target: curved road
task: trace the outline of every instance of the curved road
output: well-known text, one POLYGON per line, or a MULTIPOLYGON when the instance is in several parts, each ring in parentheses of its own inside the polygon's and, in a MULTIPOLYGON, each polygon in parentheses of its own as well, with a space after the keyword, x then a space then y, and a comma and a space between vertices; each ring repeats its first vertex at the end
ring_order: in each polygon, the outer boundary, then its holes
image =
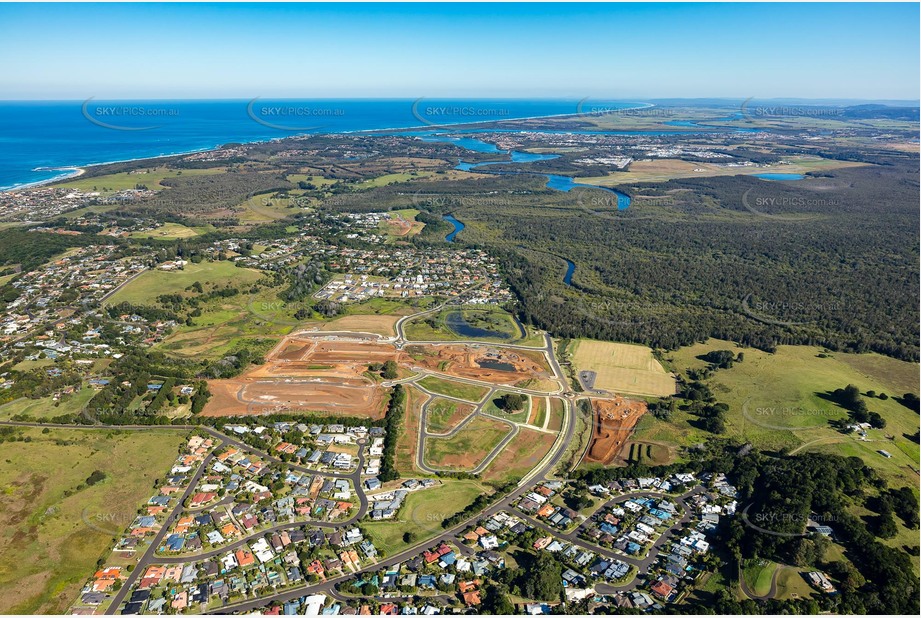
MULTIPOLYGON (((206 425, 63 425, 6 421, 0 425, 31 427, 59 427, 68 429, 141 431, 163 429, 184 431, 199 430, 207 433, 220 442, 198 467, 177 505, 170 513, 122 587, 114 596, 106 611, 107 615, 116 613, 137 580, 151 563, 176 563, 197 561, 225 553, 254 539, 276 531, 302 526, 327 527, 341 527, 360 520, 367 513, 368 501, 361 487, 361 473, 365 463, 363 446, 359 451, 359 464, 354 472, 347 474, 317 471, 307 467, 284 462, 280 459, 206 425), (183 513, 188 511, 182 505, 196 489, 198 482, 212 460, 217 448, 229 445, 257 455, 266 460, 281 464, 289 468, 314 475, 352 480, 359 499, 359 509, 351 519, 340 522, 320 522, 305 520, 281 524, 251 534, 223 547, 194 555, 157 557, 156 551, 169 531, 171 524, 183 513)), ((421 542, 380 562, 369 565, 356 573, 378 569, 404 561, 420 553, 423 549, 443 541, 450 541, 471 522, 511 508, 513 502, 540 482, 557 466, 573 436, 575 427, 572 402, 563 398, 564 408, 563 425, 551 449, 540 463, 522 479, 514 490, 488 507, 446 530, 438 537, 421 542)), ((261 608, 270 603, 286 601, 312 592, 332 591, 337 584, 354 577, 355 573, 348 573, 316 584, 305 584, 265 597, 229 604, 210 613, 245 612, 261 608)), ((503 346, 532 351, 539 350, 544 353, 561 387, 558 392, 571 396, 565 377, 554 355, 552 339, 545 333, 545 347, 503 346)), ((409 319, 437 311, 446 306, 447 302, 429 310, 402 318, 396 324, 398 349, 406 342, 402 324, 409 319)), ((518 429, 517 424, 507 421, 515 430, 488 456, 485 466, 513 438, 518 429)), ((515 391, 540 396, 548 396, 547 392, 510 388, 515 391)), ((483 342, 433 342, 433 344, 458 343, 484 344, 483 342)), ((480 410, 486 399, 484 398, 475 414, 480 410)), ((420 439, 425 435, 424 426, 420 439)))

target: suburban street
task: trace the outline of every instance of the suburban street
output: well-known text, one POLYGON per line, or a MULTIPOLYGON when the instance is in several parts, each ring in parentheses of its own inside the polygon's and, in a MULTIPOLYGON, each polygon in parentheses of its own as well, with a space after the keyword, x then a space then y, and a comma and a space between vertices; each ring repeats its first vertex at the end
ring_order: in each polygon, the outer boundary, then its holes
MULTIPOLYGON (((149 430, 202 431, 220 442, 198 467, 184 493, 138 561, 128 580, 115 595, 105 613, 115 614, 138 579, 151 564, 175 564, 212 558, 243 546, 257 538, 273 532, 307 526, 336 529, 358 523, 368 512, 368 500, 361 485, 361 473, 365 464, 365 447, 360 445, 356 470, 348 474, 315 470, 305 466, 284 462, 270 453, 255 448, 232 436, 205 425, 66 425, 66 429, 145 431, 149 430), (208 551, 178 556, 157 556, 156 551, 161 545, 172 523, 183 513, 195 512, 184 507, 183 503, 193 493, 198 481, 207 469, 217 448, 230 446, 293 470, 324 477, 352 480, 359 502, 357 512, 347 520, 327 522, 304 519, 280 524, 250 533, 231 543, 208 551)), ((303 584, 265 596, 226 605, 213 613, 246 612, 260 609, 270 601, 280 602, 316 592, 332 594, 336 585, 352 578, 357 574, 402 562, 443 541, 451 541, 471 523, 510 508, 517 499, 548 478, 562 459, 575 431, 574 402, 564 374, 555 356, 551 336, 544 334, 545 345, 541 347, 506 345, 502 347, 541 352, 552 371, 558 388, 551 392, 501 385, 414 368, 415 375, 405 379, 383 382, 383 387, 397 383, 412 384, 427 396, 422 408, 416 463, 425 473, 438 473, 424 462, 424 445, 426 437, 450 437, 479 415, 507 423, 511 430, 471 473, 481 473, 518 433, 520 424, 483 412, 483 408, 500 387, 504 391, 537 397, 558 397, 563 403, 563 425, 552 447, 537 466, 522 479, 513 491, 497 499, 491 506, 457 524, 394 555, 367 565, 355 573, 349 573, 314 584, 303 584), (465 400, 428 391, 416 383, 427 376, 447 377, 454 381, 485 387, 488 393, 475 406, 474 412, 446 434, 431 434, 425 428, 429 405, 434 397, 471 404, 465 400)), ((637 560, 586 543, 576 537, 576 531, 566 534, 526 517, 530 524, 592 551, 644 568, 652 562, 659 545, 665 542, 667 534, 660 538, 645 559, 637 560)), ((395 343, 399 348, 406 343, 403 326, 406 321, 438 311, 448 303, 402 318, 397 322, 395 343)), ((48 427, 43 423, 5 421, 1 425, 28 427, 48 427)), ((483 345, 482 341, 423 342, 431 345, 457 344, 483 345)), ((329 333, 343 336, 347 333, 329 333)))

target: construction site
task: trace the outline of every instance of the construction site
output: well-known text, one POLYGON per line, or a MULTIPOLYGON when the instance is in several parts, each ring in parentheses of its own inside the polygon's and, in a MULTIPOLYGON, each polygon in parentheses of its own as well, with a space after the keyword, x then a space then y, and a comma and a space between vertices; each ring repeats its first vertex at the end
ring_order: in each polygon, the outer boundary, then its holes
POLYGON ((585 463, 598 463, 609 465, 615 461, 629 439, 637 422, 647 410, 647 404, 643 401, 630 400, 620 397, 615 397, 611 399, 591 399, 593 414, 593 422, 591 439, 584 458, 585 463))
POLYGON ((212 397, 202 413, 206 416, 230 416, 277 413, 310 412, 379 419, 385 414, 388 388, 382 386, 380 376, 369 370, 369 366, 380 366, 391 359, 397 363, 403 376, 429 372, 498 384, 513 384, 523 380, 552 376, 537 352, 524 352, 493 346, 470 344, 412 344, 401 350, 388 340, 372 334, 311 331, 285 336, 266 356, 266 362, 248 369, 234 378, 208 381, 212 397))
POLYGON ((552 373, 539 352, 528 352, 495 346, 476 344, 414 344, 406 347, 398 362, 402 365, 462 378, 477 380, 497 384, 512 385, 523 380, 534 379, 553 378, 552 373))

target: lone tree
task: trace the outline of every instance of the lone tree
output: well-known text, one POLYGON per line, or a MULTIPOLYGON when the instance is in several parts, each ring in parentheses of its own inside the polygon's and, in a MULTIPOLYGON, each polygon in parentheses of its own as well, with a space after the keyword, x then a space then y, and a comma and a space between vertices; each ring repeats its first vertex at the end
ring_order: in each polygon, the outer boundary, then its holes
POLYGON ((507 412, 512 412, 522 410, 524 407, 525 399, 521 394, 513 393, 508 393, 499 398, 499 407, 507 412))

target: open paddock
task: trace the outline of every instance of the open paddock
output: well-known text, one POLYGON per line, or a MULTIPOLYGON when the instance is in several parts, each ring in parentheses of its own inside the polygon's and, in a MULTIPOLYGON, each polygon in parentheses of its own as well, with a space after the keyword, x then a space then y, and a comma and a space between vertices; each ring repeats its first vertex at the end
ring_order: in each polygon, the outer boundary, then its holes
POLYGON ((433 468, 456 471, 471 471, 481 464, 497 445, 507 436, 511 428, 505 423, 482 416, 474 419, 458 432, 449 438, 426 437, 424 444, 424 462, 433 468))
POLYGON ((512 480, 519 479, 536 467, 552 447, 558 436, 554 433, 548 433, 522 427, 517 435, 496 457, 485 470, 482 476, 484 481, 503 484, 512 480))
POLYGON ((436 397, 429 404, 427 408, 426 421, 426 430, 431 433, 436 434, 443 434, 452 430, 472 414, 474 410, 474 406, 469 404, 464 404, 454 401, 436 397))
POLYGON ((346 315, 327 322, 317 323, 310 323, 305 326, 309 329, 326 332, 331 331, 349 331, 359 333, 364 332, 389 337, 395 336, 395 324, 400 319, 401 315, 369 314, 356 314, 352 315, 346 315))
POLYGON ((613 392, 655 397, 669 396, 675 393, 675 378, 667 372, 653 356, 650 348, 638 345, 582 339, 577 341, 572 352, 573 365, 581 372, 594 372, 594 379, 591 388, 613 392))

